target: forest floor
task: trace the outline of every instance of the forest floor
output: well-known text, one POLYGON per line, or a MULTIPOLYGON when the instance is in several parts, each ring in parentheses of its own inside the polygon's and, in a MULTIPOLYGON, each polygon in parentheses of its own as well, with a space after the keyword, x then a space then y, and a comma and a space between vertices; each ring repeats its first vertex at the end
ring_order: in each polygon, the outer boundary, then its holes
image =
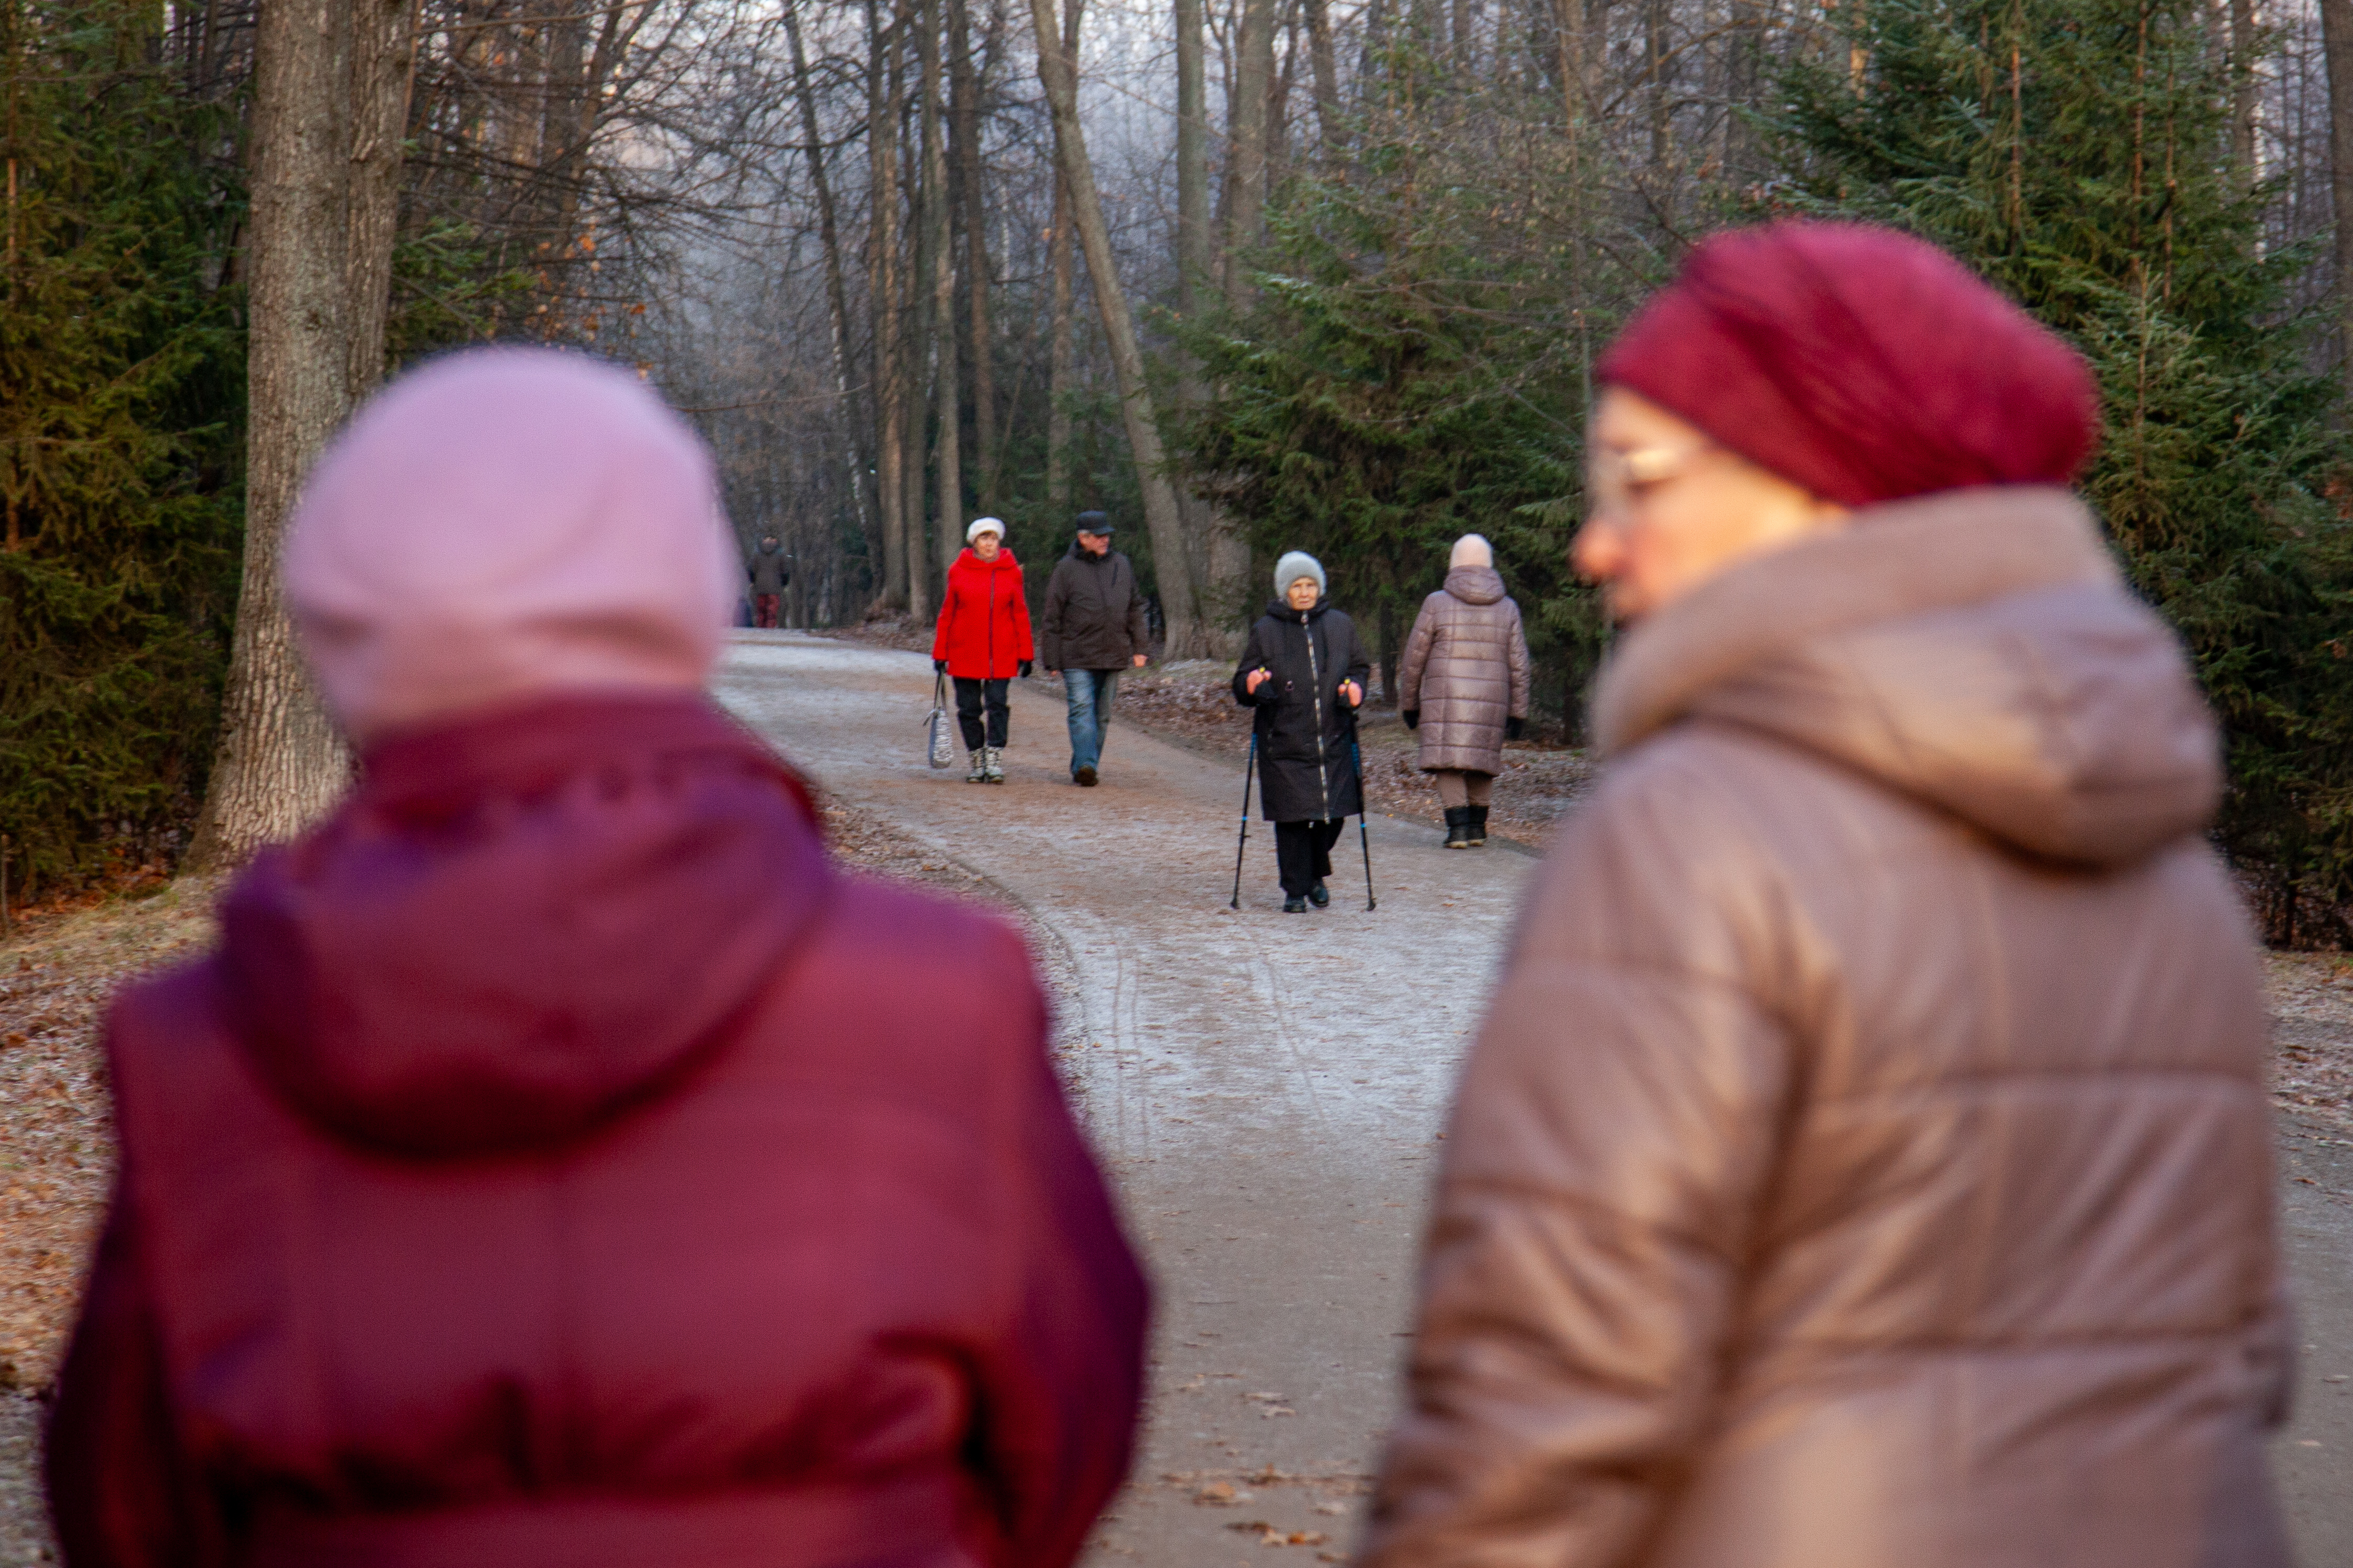
MULTIPOLYGON (((820 782, 834 849, 855 867, 987 901, 1024 928, 1059 1001, 1057 1052, 1160 1280, 1153 1417, 1136 1479, 1097 1539, 1095 1559, 1191 1568, 1282 1544, 1329 1562, 1344 1552, 1388 1407, 1434 1130, 1531 856, 1438 850, 1435 793, 1410 765, 1412 737, 1390 716, 1365 724, 1380 912, 1351 906, 1343 866, 1333 910, 1304 920, 1272 913, 1269 845, 1255 830, 1241 914, 1225 910, 1247 720, 1226 696, 1224 666, 1155 667, 1124 682, 1102 790, 1079 793, 1063 782, 1060 684, 1037 678, 1017 700, 1013 784, 984 791, 920 767, 919 724, 930 673, 920 661, 790 634, 740 634, 721 696, 820 782), (1148 874, 1157 897, 1140 909, 1130 889, 1148 874)), ((37 918, 0 942, 0 1568, 47 1561, 35 1462, 40 1400, 53 1379, 111 1175, 113 1152, 94 1028, 107 994, 138 973, 199 954, 211 940, 211 885, 187 879, 155 893, 37 918)), ((2353 1355, 2353 959, 2275 953, 2270 957, 2283 1215, 2306 1331, 2296 1423, 2274 1451, 2305 1562, 2352 1563, 2353 1355)), ((1514 746, 1498 786, 1494 824, 1533 852, 1587 776, 1578 753, 1514 746)))

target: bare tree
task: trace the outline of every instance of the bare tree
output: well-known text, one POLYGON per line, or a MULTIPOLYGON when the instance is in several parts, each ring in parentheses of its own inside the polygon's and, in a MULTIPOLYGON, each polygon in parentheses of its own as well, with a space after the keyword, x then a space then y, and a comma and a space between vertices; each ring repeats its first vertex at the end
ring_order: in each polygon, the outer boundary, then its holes
POLYGON ((2335 221, 2334 249, 2341 373, 2353 393, 2353 0, 2317 0, 2323 37, 2329 106, 2328 150, 2335 221))
POLYGON ((280 576, 284 531, 311 465, 354 404, 380 377, 415 27, 415 0, 269 0, 258 13, 255 49, 250 252, 247 518, 241 584, 217 755, 188 859, 197 870, 234 865, 263 843, 293 837, 332 806, 350 777, 350 752, 318 697, 298 649, 280 576))
POLYGON ((1143 357, 1124 297, 1078 113, 1074 61, 1060 50, 1054 0, 1030 0, 1041 76, 1053 125, 1058 163, 1069 189, 1071 216, 1082 245, 1111 358, 1151 541, 1168 649, 1176 658, 1196 653, 1199 628, 1184 526, 1166 464, 1143 357))

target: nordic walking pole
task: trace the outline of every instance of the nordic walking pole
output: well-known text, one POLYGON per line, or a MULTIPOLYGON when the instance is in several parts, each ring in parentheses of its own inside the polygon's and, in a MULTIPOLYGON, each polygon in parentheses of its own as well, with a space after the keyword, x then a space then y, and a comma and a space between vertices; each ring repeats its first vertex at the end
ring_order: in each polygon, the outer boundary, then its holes
POLYGON ((1368 809, 1368 789, 1361 760, 1355 719, 1351 717, 1351 737, 1352 755, 1358 775, 1360 800, 1360 843, 1363 852, 1367 894, 1367 912, 1377 910, 1369 855, 1369 843, 1366 816, 1368 809))
POLYGON ((1232 896, 1229 901, 1229 909, 1239 909, 1239 892, 1247 839, 1250 789, 1254 769, 1256 735, 1254 724, 1250 741, 1240 817, 1240 826, 1232 896))

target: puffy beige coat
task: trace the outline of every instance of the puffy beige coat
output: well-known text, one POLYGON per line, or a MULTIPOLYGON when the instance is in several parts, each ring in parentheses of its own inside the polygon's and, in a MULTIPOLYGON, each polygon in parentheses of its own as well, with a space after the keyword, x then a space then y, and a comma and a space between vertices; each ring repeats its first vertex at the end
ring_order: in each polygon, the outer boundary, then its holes
POLYGON ((1615 760, 1541 870, 1454 1109, 1427 1246, 1409 1405, 1387 1451, 1365 1561, 1380 1568, 2274 1568, 2288 1562, 2265 1466, 2263 1432, 2284 1416, 2287 1336, 2274 1233, 2265 1016, 2256 952, 2231 881, 2200 835, 2220 793, 2217 736, 2168 629, 2123 589, 2086 513, 2063 491, 1957 491, 1865 512, 1851 530, 1739 565, 1638 626, 1620 645, 1596 695, 1596 733, 1615 760))
POLYGON ((1501 575, 1492 567, 1455 567, 1449 572, 1444 588, 1427 596, 1409 637, 1398 672, 1400 710, 1419 710, 1418 766, 1425 771, 1462 770, 1491 773, 1500 773, 1507 718, 1525 719, 1529 710, 1530 659, 1518 605, 1506 595, 1501 575))

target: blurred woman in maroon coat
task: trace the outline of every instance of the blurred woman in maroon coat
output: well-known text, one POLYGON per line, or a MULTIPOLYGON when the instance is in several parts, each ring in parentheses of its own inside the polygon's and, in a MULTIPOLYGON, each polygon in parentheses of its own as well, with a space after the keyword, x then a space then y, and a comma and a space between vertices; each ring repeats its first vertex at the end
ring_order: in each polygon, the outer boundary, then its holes
POLYGON ((49 1432, 48 1480, 58 1535, 71 1564, 638 1564, 1003 1568, 1068 1564, 1126 1467, 1138 1390, 1145 1289, 1047 1063, 1042 1000, 1018 939, 993 920, 832 868, 799 780, 701 695, 737 584, 705 450, 634 378, 569 355, 490 350, 439 362, 382 396, 321 463, 288 543, 287 588, 320 687, 362 752, 363 780, 339 811, 294 846, 263 853, 226 898, 220 952, 122 997, 108 1024, 124 1167, 49 1432))

